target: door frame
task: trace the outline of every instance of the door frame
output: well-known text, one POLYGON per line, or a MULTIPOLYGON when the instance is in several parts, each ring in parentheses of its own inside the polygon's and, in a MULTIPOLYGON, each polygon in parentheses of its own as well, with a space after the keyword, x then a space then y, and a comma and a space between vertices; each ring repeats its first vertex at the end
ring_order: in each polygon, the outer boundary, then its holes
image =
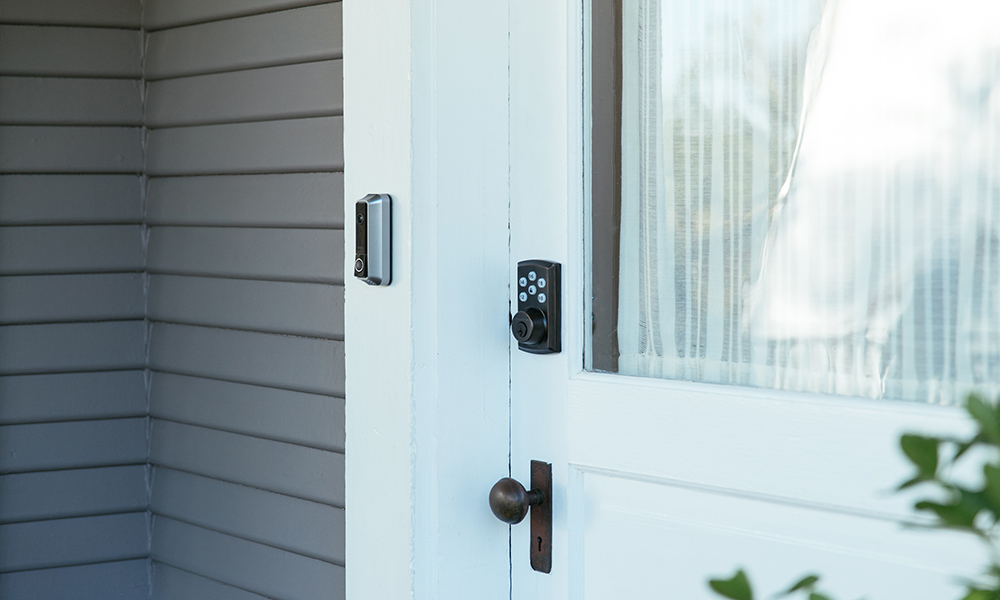
MULTIPOLYGON (((353 202, 370 193, 389 193, 393 202, 393 282, 387 287, 369 287, 349 276, 345 276, 346 413, 346 577, 348 599, 467 598, 471 589, 484 600, 509 599, 509 527, 492 517, 486 500, 491 485, 509 472, 508 195, 507 2, 471 3, 466 0, 371 0, 344 3, 345 214, 353 215, 353 202)), ((344 274, 353 272, 353 227, 345 228, 344 274)))

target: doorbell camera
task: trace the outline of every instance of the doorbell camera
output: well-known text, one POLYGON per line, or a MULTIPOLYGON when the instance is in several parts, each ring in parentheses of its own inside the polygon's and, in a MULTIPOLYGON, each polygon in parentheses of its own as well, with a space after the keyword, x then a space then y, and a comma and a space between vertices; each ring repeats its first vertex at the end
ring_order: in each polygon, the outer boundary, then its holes
POLYGON ((356 257, 354 264, 354 276, 370 285, 377 286, 388 286, 391 281, 391 197, 386 194, 369 194, 357 202, 354 218, 355 225, 356 257))

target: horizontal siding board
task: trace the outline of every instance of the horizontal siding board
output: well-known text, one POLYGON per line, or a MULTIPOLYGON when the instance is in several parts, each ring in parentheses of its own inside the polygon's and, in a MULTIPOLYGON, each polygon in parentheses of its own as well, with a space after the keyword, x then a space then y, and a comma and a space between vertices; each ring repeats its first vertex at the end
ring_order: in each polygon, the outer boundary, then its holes
POLYGON ((134 273, 119 274, 55 275, 25 276, 0 276, 0 324, 140 319, 145 318, 144 279, 142 274, 134 273))
POLYGON ((146 512, 116 515, 85 517, 34 522, 0 525, 0 572, 57 567, 142 558, 148 555, 148 530, 146 512))
POLYGON ((154 517, 152 557, 166 564, 278 600, 342 600, 345 596, 345 583, 343 567, 205 529, 163 517, 154 517))
POLYGON ((154 514, 170 517, 244 539, 265 544, 338 564, 344 565, 344 513, 342 509, 236 484, 163 468, 156 468, 153 480, 151 509, 154 514))
POLYGON ((0 131, 0 173, 20 173, 24 174, 41 173, 140 173, 143 169, 143 138, 142 129, 137 127, 74 127, 52 126, 1 126, 0 131))
POLYGON ((152 225, 192 225, 213 226, 340 228, 344 226, 343 208, 344 204, 343 173, 297 173, 285 174, 183 177, 159 177, 150 179, 147 203, 147 222, 152 225))
POLYGON ((21 473, 33 471, 72 469, 92 467, 145 464, 147 453, 146 418, 125 419, 0 426, 0 473, 21 473))
POLYGON ((342 454, 200 427, 152 419, 150 458, 151 464, 253 487, 333 506, 343 507, 344 458, 342 454))
POLYGON ((147 173, 152 176, 272 173, 294 172, 342 171, 344 166, 343 149, 343 117, 320 117, 314 118, 159 129, 150 131, 146 163, 147 173))
POLYGON ((342 58, 342 10, 339 2, 189 26, 149 33, 145 76, 149 80, 332 59, 342 58))
POLYGON ((89 224, 110 224, 141 223, 143 219, 142 208, 142 189, 140 177, 135 175, 2 175, 0 179, 0 225, 89 224))
POLYGON ((18 522, 95 515, 145 511, 148 505, 145 466, 126 466, 0 475, 0 523, 18 522))
POLYGON ((133 28, 137 29, 141 26, 142 16, 142 0, 90 0, 83 2, 76 0, 3 0, 0 4, 0 22, 5 23, 41 24, 48 25, 99 26, 133 28))
POLYGON ((343 113, 343 73, 341 59, 317 62, 157 81, 150 84, 146 112, 146 125, 153 128, 160 127, 262 120, 271 120, 338 115, 343 113))
POLYGON ((157 418, 303 445, 339 452, 344 452, 344 400, 339 398, 237 383, 162 373, 153 373, 150 394, 150 415, 157 418))
POLYGON ((71 226, 10 226, 0 227, 0 275, 62 274, 108 272, 138 272, 144 270, 143 231, 140 225, 77 225, 71 226))
POLYGON ((143 114, 140 80, 123 79, 15 77, 0 77, 0 124, 11 125, 101 125, 142 126, 143 114))
POLYGON ((148 572, 148 559, 136 559, 125 561, 84 565, 0 574, 0 598, 15 600, 149 600, 151 594, 148 572))
POLYGON ((152 579, 153 595, 153 600, 269 600, 268 598, 198 575, 160 563, 154 562, 152 579))
POLYGON ((330 0, 146 0, 144 11, 144 28, 149 31, 166 28, 245 16, 325 3, 330 0))
POLYGON ((217 379, 344 397, 344 342, 320 339, 161 323, 154 323, 151 332, 149 366, 158 371, 217 379))
POLYGON ((46 26, 0 25, 0 75, 13 75, 83 77, 111 77, 138 78, 142 76, 142 62, 141 58, 142 34, 137 30, 46 26))
POLYGON ((147 270, 152 273, 198 275, 336 284, 343 284, 343 230, 331 230, 247 228, 173 227, 154 227, 150 232, 147 261, 147 270))
POLYGON ((112 321, 106 322, 0 326, 0 375, 136 369, 144 367, 146 327, 142 320, 130 321, 112 321))
POLYGON ((106 372, 8 376, 0 377, 0 424, 33 423, 67 421, 82 419, 107 419, 144 416, 146 412, 145 376, 142 370, 106 372))
MULTIPOLYGON (((158 275, 153 275, 149 281, 149 297, 148 318, 160 321, 334 339, 343 340, 343 286, 337 285, 158 275)), ((3 316, 3 279, 0 277, 0 321, 3 316)))

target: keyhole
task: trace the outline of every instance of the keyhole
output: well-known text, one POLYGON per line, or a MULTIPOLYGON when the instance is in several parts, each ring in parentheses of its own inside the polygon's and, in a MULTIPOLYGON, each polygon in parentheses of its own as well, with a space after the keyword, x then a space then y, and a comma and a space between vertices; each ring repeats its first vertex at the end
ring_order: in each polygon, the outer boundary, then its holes
POLYGON ((538 546, 537 551, 540 552, 542 551, 542 537, 538 537, 537 540, 538 546))

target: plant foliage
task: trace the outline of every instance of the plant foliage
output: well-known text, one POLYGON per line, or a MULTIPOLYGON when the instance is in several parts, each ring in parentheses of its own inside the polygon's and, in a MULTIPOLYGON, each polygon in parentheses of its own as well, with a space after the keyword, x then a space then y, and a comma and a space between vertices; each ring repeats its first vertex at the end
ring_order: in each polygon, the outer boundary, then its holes
MULTIPOLYGON (((969 439, 961 439, 905 434, 900 440, 901 450, 917 471, 913 476, 898 487, 897 491, 917 486, 924 486, 935 491, 932 497, 918 500, 914 505, 914 510, 930 515, 934 521, 928 527, 962 531, 978 537, 988 546, 993 562, 979 580, 969 582, 963 600, 1000 600, 1000 552, 994 539, 1000 516, 1000 404, 990 402, 972 393, 964 406, 976 425, 977 432, 969 439), (950 476, 956 464, 973 462, 968 451, 978 445, 991 451, 975 455, 988 457, 975 467, 984 474, 982 485, 967 487, 950 476)), ((710 579, 709 587, 718 594, 731 600, 753 600, 754 592, 745 572, 740 568, 730 579, 710 579)), ((773 597, 798 595, 809 600, 832 600, 817 590, 819 575, 808 575, 773 597)))

